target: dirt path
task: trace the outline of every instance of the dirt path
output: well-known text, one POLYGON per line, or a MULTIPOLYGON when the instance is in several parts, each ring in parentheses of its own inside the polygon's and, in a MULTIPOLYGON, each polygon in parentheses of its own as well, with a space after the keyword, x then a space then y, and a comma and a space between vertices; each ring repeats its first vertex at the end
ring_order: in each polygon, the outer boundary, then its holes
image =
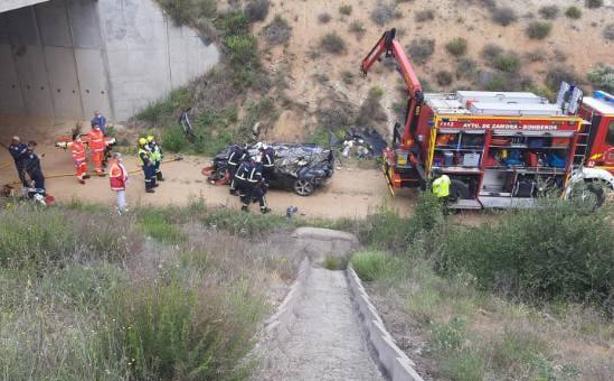
POLYGON ((348 234, 322 229, 301 228, 294 235, 296 242, 293 250, 310 257, 314 265, 308 270, 306 278, 301 281, 295 295, 296 299, 292 304, 290 317, 286 319, 279 318, 275 323, 282 326, 263 338, 257 349, 258 355, 261 359, 261 366, 252 376, 252 380, 357 380, 384 380, 371 356, 351 296, 345 272, 327 270, 318 265, 328 256, 345 257, 355 246, 356 239, 348 234))

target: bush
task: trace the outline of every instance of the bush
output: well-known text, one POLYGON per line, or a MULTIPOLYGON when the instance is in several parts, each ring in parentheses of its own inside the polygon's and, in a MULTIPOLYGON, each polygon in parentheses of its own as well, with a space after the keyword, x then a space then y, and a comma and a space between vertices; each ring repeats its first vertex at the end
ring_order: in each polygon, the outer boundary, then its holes
POLYGON ((536 49, 534 50, 526 53, 525 58, 530 62, 544 62, 546 59, 546 53, 541 49, 536 49))
POLYGON ((228 50, 228 54, 231 64, 237 66, 242 66, 251 64, 255 64, 258 60, 258 56, 257 41, 255 37, 250 35, 232 35, 224 38, 224 44, 228 50))
POLYGON ((217 9, 217 4, 215 0, 185 0, 181 1, 171 0, 156 0, 160 5, 173 20, 178 25, 193 25, 198 18, 211 18, 215 16, 217 9))
POLYGON ((413 40, 406 48, 411 58, 416 64, 420 65, 426 63, 431 56, 434 52, 435 46, 435 40, 422 38, 421 39, 413 40))
POLYGON ((356 20, 352 22, 351 22, 349 26, 349 31, 357 36, 357 38, 362 38, 362 36, 366 33, 366 29, 361 21, 356 20))
POLYGON ((469 80, 473 80, 477 73, 478 69, 478 65, 474 60, 467 58, 463 58, 457 62, 456 67, 455 73, 457 78, 460 79, 464 78, 469 80))
POLYGON ((396 2, 391 1, 386 3, 382 1, 380 1, 373 10, 370 15, 371 20, 379 26, 383 26, 395 17, 397 6, 396 2))
POLYGON ((558 6, 554 5, 546 5, 548 6, 543 6, 539 8, 538 13, 545 19, 552 20, 556 19, 559 15, 560 9, 558 6))
POLYGON ((490 43, 486 45, 482 48, 481 54, 481 58, 485 61, 489 63, 491 63, 499 57, 504 51, 504 49, 499 46, 495 44, 490 43))
POLYGON ((614 268, 614 236, 611 224, 595 224, 595 221, 603 221, 610 211, 604 208, 593 213, 571 202, 557 200, 546 204, 539 208, 510 213, 498 225, 484 225, 478 228, 457 229, 449 235, 444 248, 444 267, 446 272, 452 273, 463 270, 475 276, 481 287, 509 292, 532 301, 549 300, 557 298, 582 302, 588 300, 603 304, 614 295, 614 273, 608 270, 614 268))
POLYGON ((343 15, 347 16, 351 15, 353 9, 351 5, 347 4, 346 4, 339 6, 339 13, 343 15))
POLYGON ((567 82, 571 84, 579 84, 579 77, 573 69, 569 67, 559 65, 551 68, 548 72, 545 79, 545 84, 553 91, 557 92, 560 86, 563 81, 567 82))
POLYGON ((326 24, 330 22, 332 18, 329 13, 322 13, 318 15, 318 19, 319 23, 324 24, 326 24))
POLYGON ((594 9, 599 8, 603 6, 603 0, 586 0, 585 2, 585 6, 590 9, 594 9))
POLYGON ((334 54, 339 54, 344 53, 346 49, 345 42, 337 33, 332 32, 325 35, 320 41, 320 45, 324 51, 334 54))
POLYGON ((257 22, 265 20, 268 14, 270 5, 269 0, 250 0, 245 6, 244 12, 249 22, 257 22))
POLYGON ((359 278, 364 281, 372 281, 386 279, 393 275, 398 268, 395 259, 386 253, 377 251, 362 251, 362 252, 355 253, 351 259, 351 263, 359 278))
POLYGON ((507 7, 497 7, 492 10, 491 13, 492 20, 496 23, 503 26, 507 26, 517 21, 517 17, 516 13, 513 8, 507 7))
POLYGON ((541 40, 547 37, 550 33, 552 29, 552 24, 548 22, 538 21, 533 21, 527 26, 526 33, 529 38, 541 40))
POLYGON ((603 33, 603 37, 607 40, 614 40, 614 23, 610 23, 604 27, 603 33))
POLYGON ((595 88, 600 89, 614 94, 614 66, 600 64, 588 72, 587 76, 588 80, 592 83, 595 88))
POLYGON ((467 50, 467 40, 461 37, 457 37, 446 44, 446 50, 452 55, 456 57, 459 57, 465 54, 467 50))
POLYGON ((284 44, 288 42, 290 38, 292 33, 292 29, 286 20, 281 17, 280 15, 276 15, 272 22, 265 27, 262 32, 266 40, 269 44, 276 45, 284 44))
POLYGON ((582 15, 582 13, 581 9, 575 6, 571 6, 567 8, 565 12, 565 16, 571 19, 580 19, 582 15))
POLYGON ((139 223, 145 234, 161 242, 169 244, 179 244, 185 240, 185 236, 169 218, 169 217, 163 210, 153 209, 143 209, 139 215, 139 223))
POLYGON ((426 9, 428 10, 417 11, 415 14, 415 21, 418 22, 424 22, 434 20, 435 16, 435 12, 430 9, 426 9))
POLYGON ((513 52, 507 52, 496 57, 492 64, 495 68, 504 72, 513 73, 518 72, 521 66, 520 58, 513 52))
POLYGON ((436 81, 439 86, 446 87, 451 85, 454 79, 453 75, 449 71, 443 70, 441 70, 436 73, 435 77, 436 81))

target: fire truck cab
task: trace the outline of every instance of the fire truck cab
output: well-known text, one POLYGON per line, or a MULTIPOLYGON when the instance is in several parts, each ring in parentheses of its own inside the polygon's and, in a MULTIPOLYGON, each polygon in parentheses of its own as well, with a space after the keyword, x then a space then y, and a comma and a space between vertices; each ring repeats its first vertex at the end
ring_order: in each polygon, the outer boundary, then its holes
POLYGON ((586 150, 586 161, 585 165, 590 168, 597 168, 606 170, 614 175, 614 95, 601 91, 596 91, 592 96, 583 98, 579 113, 582 118, 590 123, 588 142, 589 149, 586 150))

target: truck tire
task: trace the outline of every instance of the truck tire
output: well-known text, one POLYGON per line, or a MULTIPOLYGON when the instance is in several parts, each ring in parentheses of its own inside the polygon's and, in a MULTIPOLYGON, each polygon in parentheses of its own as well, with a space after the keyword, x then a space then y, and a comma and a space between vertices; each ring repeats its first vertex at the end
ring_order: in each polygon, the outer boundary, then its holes
POLYGON ((461 181, 456 179, 451 179, 450 200, 455 201, 461 199, 470 199, 471 197, 469 187, 468 185, 461 181))

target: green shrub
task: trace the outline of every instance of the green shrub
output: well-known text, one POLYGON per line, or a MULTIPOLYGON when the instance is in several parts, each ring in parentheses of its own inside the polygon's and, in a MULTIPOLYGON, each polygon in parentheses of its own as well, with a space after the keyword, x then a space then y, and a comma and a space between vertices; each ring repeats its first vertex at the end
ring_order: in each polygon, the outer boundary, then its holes
POLYGON ((447 87, 451 85, 453 83, 454 79, 453 75, 451 72, 444 70, 440 70, 442 71, 438 71, 435 75, 435 78, 438 85, 442 87, 447 87))
POLYGON ((468 58, 464 58, 457 61, 455 73, 458 79, 463 79, 474 80, 478 72, 478 64, 473 60, 468 58))
POLYGON ((597 66, 588 72, 587 76, 588 80, 592 83, 595 88, 600 89, 612 93, 614 92, 614 66, 606 65, 602 64, 598 64, 597 66))
POLYGON ((567 8, 565 12, 565 16, 571 19, 580 19, 582 15, 582 13, 581 9, 575 6, 571 6, 567 8))
POLYGON ((422 22, 430 21, 434 20, 435 16, 435 12, 434 11, 430 9, 426 9, 426 10, 417 11, 415 14, 415 21, 419 23, 422 22))
POLYGON ((322 49, 329 53, 334 54, 341 54, 345 52, 346 48, 345 42, 336 32, 331 32, 322 37, 320 41, 320 45, 322 49))
POLYGON ((281 17, 280 15, 276 15, 271 23, 266 26, 263 30, 263 34, 268 43, 273 45, 277 45, 284 44, 288 42, 290 38, 292 33, 292 29, 286 20, 281 17))
MULTIPOLYGON (((493 359, 496 366, 503 369, 517 369, 521 366, 535 367, 538 363, 537 360, 549 351, 548 346, 533 333, 521 330, 515 330, 507 329, 502 338, 495 346, 493 352, 493 359)), ((540 369, 531 369, 527 372, 534 372, 538 373, 540 369)), ((536 373, 534 376, 538 376, 536 373)))
POLYGON ((594 9, 599 8, 603 6, 603 0, 586 0, 585 2, 585 6, 590 9, 594 9))
POLYGON ((195 23, 198 18, 211 18, 215 16, 217 9, 217 4, 215 0, 156 0, 165 11, 173 20, 178 25, 191 25, 195 23))
POLYGON ((250 22, 256 22, 265 20, 268 14, 270 5, 268 0, 251 0, 245 5, 245 9, 244 11, 245 15, 250 22))
POLYGON ((231 64, 235 66, 239 66, 253 64, 257 62, 258 58, 257 43, 256 38, 250 35, 232 35, 224 38, 224 43, 227 48, 231 64))
POLYGON ((603 37, 607 40, 614 40, 614 23, 610 23, 605 26, 603 32, 603 37))
POLYGON ((323 24, 327 24, 328 23, 332 20, 332 16, 329 14, 325 12, 318 15, 318 19, 319 23, 323 24))
POLYGON ((234 235, 249 236, 256 236, 256 235, 294 227, 294 221, 281 216, 272 214, 266 215, 247 213, 239 213, 235 210, 221 209, 216 209, 210 211, 203 215, 200 219, 203 224, 209 227, 226 231, 234 235))
POLYGON ((559 7, 555 5, 546 5, 548 6, 543 6, 539 8, 538 13, 545 19, 552 20, 556 19, 559 15, 560 11, 559 7))
POLYGON ((481 58, 489 63, 491 63, 492 62, 502 54, 503 54, 504 50, 503 48, 495 44, 491 43, 489 43, 484 46, 481 52, 481 58))
POLYGON ((391 1, 389 2, 379 1, 376 6, 372 11, 370 15, 371 20, 377 25, 382 26, 386 24, 394 18, 397 10, 397 6, 396 2, 391 1))
POLYGON ((511 73, 515 73, 519 71, 521 66, 521 62, 519 57, 515 53, 511 52, 507 52, 496 57, 492 64, 495 68, 504 72, 511 73))
POLYGON ((532 21, 528 26, 526 30, 526 34, 530 39, 534 39, 541 40, 547 37, 550 33, 552 29, 552 25, 550 22, 536 21, 532 21))
POLYGON ((366 281, 382 280, 391 277, 398 269, 395 258, 394 258, 383 252, 375 251, 363 251, 361 252, 355 253, 351 259, 351 263, 354 269, 361 280, 366 281))
POLYGON ((347 266, 347 259, 345 258, 334 256, 327 256, 324 260, 323 267, 329 270, 335 271, 338 270, 344 270, 347 266))
POLYGON ((224 34, 228 36, 233 35, 241 35, 249 33, 249 21, 247 17, 244 12, 238 11, 232 11, 221 15, 217 20, 216 26, 224 32, 224 34))
POLYGON ((503 26, 507 26, 517 21, 517 17, 516 13, 513 8, 507 7, 497 7, 491 10, 491 16, 493 21, 498 24, 503 26))
POLYGON ((466 53, 467 49, 467 40, 461 37, 457 37, 446 44, 446 50, 452 55, 456 57, 458 57, 462 56, 466 53))
POLYGON ((185 240, 185 236, 177 226, 173 224, 168 215, 163 210, 147 208, 140 211, 139 216, 139 223, 145 234, 161 242, 169 244, 177 244, 182 242, 185 240))
POLYGON ((353 9, 351 5, 347 4, 346 4, 339 6, 339 13, 343 15, 347 16, 351 15, 353 9))
POLYGON ((362 36, 366 33, 366 29, 361 21, 357 20, 354 21, 349 24, 349 30, 350 32, 355 34, 358 38, 362 38, 362 36))
POLYGON ((441 358, 440 363, 441 371, 442 375, 452 380, 459 381, 477 381, 485 379, 487 366, 486 361, 483 355, 474 351, 466 349, 447 354, 441 358))
POLYGON ((465 327, 466 323, 464 319, 457 317, 453 317, 449 322, 442 324, 434 323, 431 329, 431 336, 429 346, 431 350, 439 352, 445 352, 460 349, 465 340, 465 327))
POLYGON ((507 214, 500 224, 491 226, 485 225, 477 228, 457 229, 448 236, 443 252, 446 271, 452 273, 462 270, 474 275, 481 287, 501 290, 532 300, 548 300, 559 298, 571 301, 592 301, 603 304, 614 292, 614 273, 607 271, 614 267, 614 237, 610 224, 596 224, 595 221, 604 221, 608 213, 607 208, 591 214, 572 202, 552 201, 538 208, 507 214))
POLYGON ((435 46, 435 40, 422 38, 414 40, 408 45, 406 49, 408 52, 410 57, 416 64, 420 65, 425 64, 434 52, 435 46))

